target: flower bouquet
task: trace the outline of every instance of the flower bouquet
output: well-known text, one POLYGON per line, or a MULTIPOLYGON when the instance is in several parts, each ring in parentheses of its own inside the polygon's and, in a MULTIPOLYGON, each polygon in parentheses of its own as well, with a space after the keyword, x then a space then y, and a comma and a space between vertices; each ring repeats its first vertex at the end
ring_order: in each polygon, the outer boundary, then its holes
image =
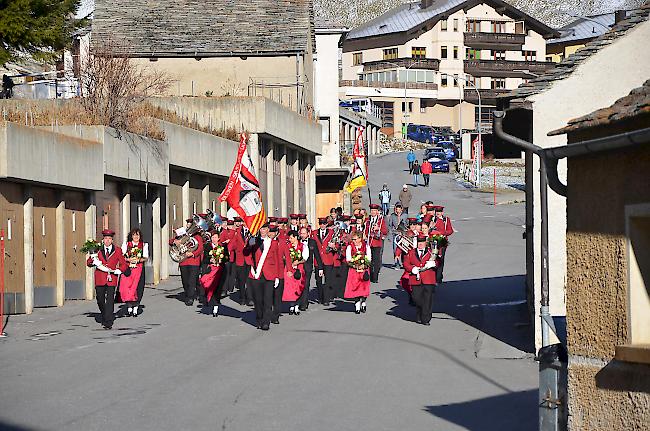
POLYGON ((212 264, 218 265, 222 264, 226 259, 226 251, 224 246, 220 245, 210 250, 209 253, 211 260, 212 264))
POLYGON ((142 259, 142 251, 139 247, 135 246, 131 248, 130 249, 127 254, 129 262, 129 265, 131 268, 135 268, 141 257, 142 259))
MULTIPOLYGON (((290 247, 289 252, 292 263, 295 264, 302 261, 303 257, 301 251, 296 249, 292 247, 290 247)), ((294 272, 294 277, 297 281, 301 278, 301 274, 299 269, 297 267, 294 272)))
POLYGON ((448 238, 443 235, 435 234, 437 235, 431 235, 428 239, 427 241, 428 245, 431 249, 436 251, 448 245, 448 238))
POLYGON ((98 242, 92 239, 87 239, 80 249, 80 252, 93 255, 94 253, 96 256, 97 252, 101 249, 101 244, 98 242))
POLYGON ((368 259, 366 255, 362 253, 357 253, 353 255, 349 263, 357 272, 362 272, 370 268, 371 263, 370 259, 368 259))

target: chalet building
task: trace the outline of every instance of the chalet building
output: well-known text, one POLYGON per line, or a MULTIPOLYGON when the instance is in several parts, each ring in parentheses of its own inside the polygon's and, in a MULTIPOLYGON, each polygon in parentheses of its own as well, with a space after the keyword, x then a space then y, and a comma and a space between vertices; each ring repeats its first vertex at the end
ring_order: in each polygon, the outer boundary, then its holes
POLYGON ((341 98, 369 98, 383 108, 383 128, 399 133, 404 123, 450 126, 454 129, 476 129, 478 94, 484 107, 483 121, 488 128, 496 96, 515 88, 529 78, 547 70, 545 39, 560 36, 556 31, 501 0, 425 0, 399 6, 379 17, 351 30, 343 43, 341 98))
POLYGON ((142 0, 96 0, 92 29, 92 43, 95 48, 106 42, 111 43, 117 52, 137 59, 155 69, 168 72, 176 81, 170 90, 170 96, 265 96, 304 115, 313 111, 313 58, 315 43, 312 0, 254 0, 239 2, 224 0, 151 2, 142 0))

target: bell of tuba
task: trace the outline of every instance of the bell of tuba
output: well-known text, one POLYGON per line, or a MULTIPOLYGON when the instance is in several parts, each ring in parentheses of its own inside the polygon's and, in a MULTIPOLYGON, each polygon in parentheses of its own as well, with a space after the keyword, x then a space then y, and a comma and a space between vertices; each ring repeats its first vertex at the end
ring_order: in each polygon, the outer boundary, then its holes
POLYGON ((185 255, 188 251, 193 252, 197 250, 199 245, 198 241, 194 237, 197 233, 202 234, 203 230, 200 226, 197 220, 198 216, 194 215, 192 225, 177 239, 170 245, 169 254, 171 259, 175 262, 179 263, 186 259, 185 255))
POLYGON ((406 254, 414 248, 413 239, 414 238, 410 230, 408 230, 403 227, 398 227, 397 231, 400 233, 395 238, 396 246, 398 247, 406 254))

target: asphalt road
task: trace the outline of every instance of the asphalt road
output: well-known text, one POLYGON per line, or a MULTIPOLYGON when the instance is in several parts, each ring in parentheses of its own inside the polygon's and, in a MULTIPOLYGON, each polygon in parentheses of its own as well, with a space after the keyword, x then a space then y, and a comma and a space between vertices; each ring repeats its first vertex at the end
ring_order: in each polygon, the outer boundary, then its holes
MULTIPOLYGON (((213 318, 177 300, 180 283, 177 278, 145 291, 144 312, 139 318, 119 318, 111 331, 103 331, 95 321, 96 304, 88 301, 70 302, 60 309, 40 309, 30 316, 11 316, 7 330, 10 336, 0 341, 0 429, 17 430, 282 430, 536 430, 537 365, 526 352, 531 340, 523 311, 524 242, 521 238, 524 211, 523 204, 490 206, 458 184, 447 174, 434 175, 430 188, 415 188, 414 203, 430 198, 445 205, 458 232, 453 236, 447 256, 445 282, 436 294, 431 327, 413 324, 415 310, 407 304, 406 294, 394 286, 400 273, 385 267, 368 303, 368 314, 354 315, 352 303, 340 302, 325 309, 316 303, 299 316, 284 315, 267 333, 255 329, 253 311, 226 299, 219 317, 213 318)), ((371 192, 376 195, 382 183, 387 182, 396 197, 403 182, 409 182, 404 154, 397 153, 370 160, 371 192)), ((388 242, 384 262, 390 262, 388 242)))

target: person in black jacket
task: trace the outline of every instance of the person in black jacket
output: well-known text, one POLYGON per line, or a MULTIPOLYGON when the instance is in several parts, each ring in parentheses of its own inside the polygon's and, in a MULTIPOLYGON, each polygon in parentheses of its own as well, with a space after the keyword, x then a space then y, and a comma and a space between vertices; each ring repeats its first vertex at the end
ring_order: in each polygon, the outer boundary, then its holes
POLYGON ((305 275, 306 279, 306 285, 298 301, 299 309, 301 311, 307 310, 309 303, 309 291, 312 273, 316 270, 317 277, 322 275, 322 263, 318 245, 314 239, 310 237, 310 231, 304 227, 300 229, 300 241, 309 248, 309 256, 307 260, 304 264, 305 275))

